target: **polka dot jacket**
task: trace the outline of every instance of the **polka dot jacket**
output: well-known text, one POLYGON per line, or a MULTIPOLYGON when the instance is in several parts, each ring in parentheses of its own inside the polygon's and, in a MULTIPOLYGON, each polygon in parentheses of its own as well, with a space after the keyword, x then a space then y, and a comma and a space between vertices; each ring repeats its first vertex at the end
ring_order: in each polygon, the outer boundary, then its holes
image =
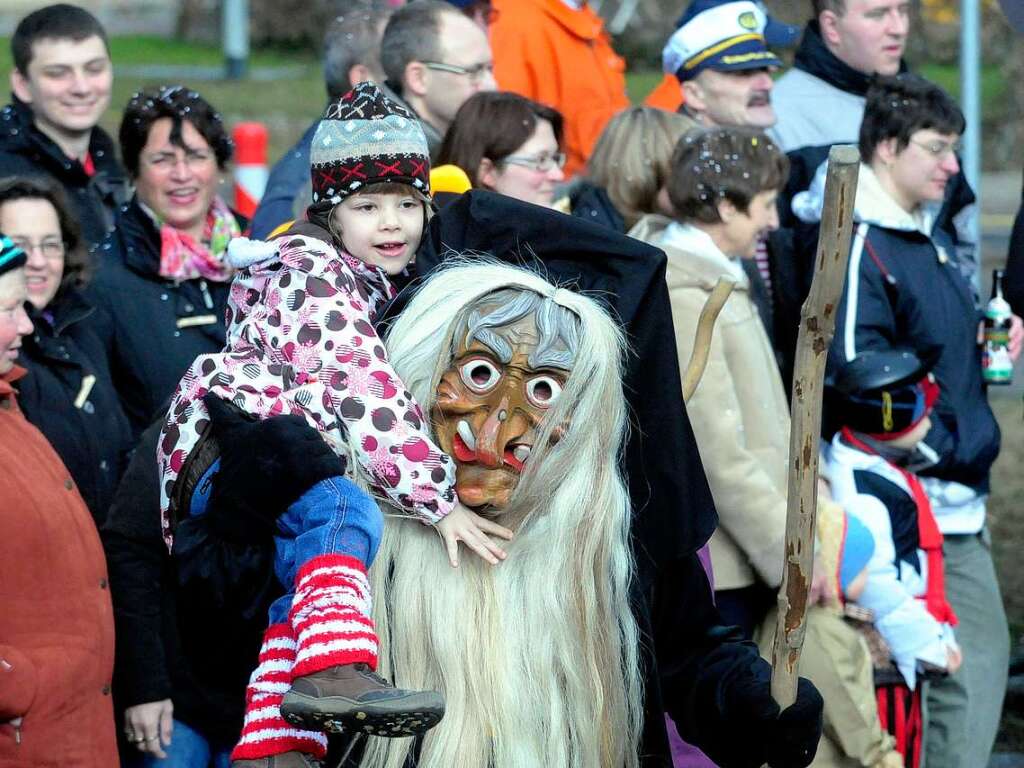
POLYGON ((391 367, 384 345, 372 325, 378 310, 396 293, 385 273, 312 236, 290 232, 268 243, 243 239, 232 241, 228 257, 240 270, 234 278, 227 307, 227 342, 224 352, 197 357, 176 389, 158 447, 163 535, 170 548, 172 541, 169 516, 170 496, 177 477, 209 418, 201 399, 209 391, 261 418, 285 414, 301 414, 341 456, 351 448, 373 487, 403 509, 427 524, 437 523, 456 503, 454 462, 435 445, 426 433, 424 414, 391 367))

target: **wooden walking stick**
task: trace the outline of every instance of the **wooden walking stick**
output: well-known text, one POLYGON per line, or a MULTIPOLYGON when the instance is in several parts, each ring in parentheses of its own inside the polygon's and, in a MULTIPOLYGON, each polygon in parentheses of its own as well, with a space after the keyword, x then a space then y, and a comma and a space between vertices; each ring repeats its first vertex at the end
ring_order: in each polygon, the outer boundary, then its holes
POLYGON ((809 295, 802 307, 795 360, 791 407, 792 411, 783 581, 778 596, 778 615, 772 661, 771 693, 781 710, 796 701, 798 666, 804 637, 808 595, 813 569, 814 537, 823 382, 826 360, 835 325, 835 313, 842 295, 851 241, 853 213, 860 159, 856 147, 837 144, 829 153, 821 225, 816 254, 815 271, 809 295))
POLYGON ((735 281, 720 277, 702 308, 695 333, 694 346, 683 377, 682 388, 684 403, 689 402, 705 370, 710 349, 715 322, 725 303, 735 286, 735 281))

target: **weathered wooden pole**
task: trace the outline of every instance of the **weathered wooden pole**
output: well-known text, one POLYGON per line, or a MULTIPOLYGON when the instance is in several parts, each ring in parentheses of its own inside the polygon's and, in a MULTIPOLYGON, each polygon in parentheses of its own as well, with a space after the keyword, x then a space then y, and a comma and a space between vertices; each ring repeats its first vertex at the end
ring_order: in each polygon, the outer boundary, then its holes
POLYGON ((815 271, 809 295, 802 307, 795 360, 791 407, 792 411, 783 581, 778 596, 778 617, 773 651, 772 696, 783 710, 796 700, 799 660, 804 638, 808 594, 813 570, 814 536, 823 381, 828 350, 835 329, 835 313, 842 295, 851 241, 855 195, 860 162, 858 150, 850 145, 836 145, 829 152, 821 225, 816 255, 815 271))

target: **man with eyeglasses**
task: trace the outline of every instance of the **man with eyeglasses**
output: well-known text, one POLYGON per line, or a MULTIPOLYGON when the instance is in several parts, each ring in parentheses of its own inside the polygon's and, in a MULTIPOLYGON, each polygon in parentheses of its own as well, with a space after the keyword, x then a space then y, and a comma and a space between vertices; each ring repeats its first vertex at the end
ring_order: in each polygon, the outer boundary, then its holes
POLYGON ((381 62, 388 86, 420 120, 427 139, 432 162, 436 159, 443 137, 459 108, 474 93, 496 89, 491 51, 485 32, 452 4, 438 0, 418 0, 398 9, 387 23, 381 45, 381 62))
POLYGON ((611 117, 629 105, 625 87, 625 62, 614 50, 601 18, 584 0, 493 0, 497 15, 490 24, 490 37, 495 59, 495 75, 501 88, 514 92, 558 110, 565 120, 564 146, 567 156, 565 172, 568 178, 582 171, 600 134, 611 117))
POLYGON ((87 243, 99 243, 112 223, 114 211, 129 198, 129 183, 117 159, 113 141, 97 124, 109 105, 112 85, 112 68, 105 30, 90 13, 74 5, 56 4, 31 12, 20 21, 10 42, 14 67, 10 76, 13 99, 0 113, 0 176, 50 176, 61 184, 75 209, 87 243))

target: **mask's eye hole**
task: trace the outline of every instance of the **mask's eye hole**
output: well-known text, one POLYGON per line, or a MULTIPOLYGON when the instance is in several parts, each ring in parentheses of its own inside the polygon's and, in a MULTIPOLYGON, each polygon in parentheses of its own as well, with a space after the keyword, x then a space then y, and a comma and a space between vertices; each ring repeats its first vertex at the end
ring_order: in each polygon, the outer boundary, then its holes
POLYGON ((493 389, 501 378, 501 373, 491 362, 483 358, 475 358, 462 364, 459 370, 463 382, 472 390, 477 393, 485 393, 493 389))
POLYGON ((526 390, 527 396, 531 403, 537 407, 546 408, 554 404, 562 392, 562 384, 557 380, 550 376, 539 376, 529 380, 526 385, 526 390))

